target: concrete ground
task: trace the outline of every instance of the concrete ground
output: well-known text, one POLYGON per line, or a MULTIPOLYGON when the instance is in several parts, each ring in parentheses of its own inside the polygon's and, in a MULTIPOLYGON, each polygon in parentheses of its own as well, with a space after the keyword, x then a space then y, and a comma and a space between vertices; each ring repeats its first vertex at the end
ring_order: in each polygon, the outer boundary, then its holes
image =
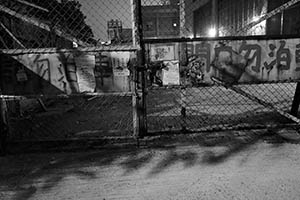
POLYGON ((250 140, 238 141, 215 145, 205 145, 195 142, 190 144, 159 147, 91 150, 83 152, 37 153, 17 155, 10 155, 0 158, 0 199, 7 200, 13 199, 20 200, 34 199, 38 200, 79 199, 93 199, 97 200, 120 199, 212 199, 220 200, 231 199, 268 199, 272 200, 293 199, 300 199, 300 145, 288 143, 267 143, 263 141, 249 138, 250 140))

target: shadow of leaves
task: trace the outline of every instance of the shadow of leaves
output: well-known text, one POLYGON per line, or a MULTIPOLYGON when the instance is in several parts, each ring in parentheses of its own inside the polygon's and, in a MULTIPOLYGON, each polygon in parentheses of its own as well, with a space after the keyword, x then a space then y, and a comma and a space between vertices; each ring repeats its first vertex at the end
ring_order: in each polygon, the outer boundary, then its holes
POLYGON ((176 151, 172 149, 172 150, 168 152, 164 159, 163 159, 150 171, 149 176, 152 176, 158 174, 162 172, 173 165, 177 162, 182 162, 184 165, 184 167, 189 167, 195 165, 198 158, 198 157, 197 153, 191 151, 187 151, 182 153, 176 152, 176 151))

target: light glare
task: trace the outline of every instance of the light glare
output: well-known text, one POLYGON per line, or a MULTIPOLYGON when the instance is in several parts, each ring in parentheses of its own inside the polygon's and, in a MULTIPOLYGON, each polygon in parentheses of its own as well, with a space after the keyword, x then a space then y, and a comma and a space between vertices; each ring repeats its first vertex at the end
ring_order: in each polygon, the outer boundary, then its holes
POLYGON ((210 28, 208 31, 208 36, 211 37, 215 37, 217 33, 216 29, 214 28, 210 28))
POLYGON ((254 16, 252 20, 252 22, 256 22, 259 21, 260 17, 258 16, 254 16))

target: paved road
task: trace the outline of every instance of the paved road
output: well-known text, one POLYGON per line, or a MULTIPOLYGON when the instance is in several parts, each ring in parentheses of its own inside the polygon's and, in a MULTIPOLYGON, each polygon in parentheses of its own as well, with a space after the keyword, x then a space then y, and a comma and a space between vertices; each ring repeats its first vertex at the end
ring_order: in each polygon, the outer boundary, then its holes
POLYGON ((64 153, 38 154, 29 154, 0 158, 0 200, 18 199, 54 200, 63 199, 165 199, 215 199, 219 200, 228 199, 273 199, 299 199, 300 195, 300 145, 292 144, 268 144, 260 141, 252 144, 231 144, 226 146, 212 147, 205 147, 198 145, 181 146, 165 148, 100 150, 96 151, 64 153))

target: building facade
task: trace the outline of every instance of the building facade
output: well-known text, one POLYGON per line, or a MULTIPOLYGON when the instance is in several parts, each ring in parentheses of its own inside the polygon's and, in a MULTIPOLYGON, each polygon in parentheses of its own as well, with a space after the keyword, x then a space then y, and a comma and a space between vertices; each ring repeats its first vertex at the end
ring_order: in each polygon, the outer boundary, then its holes
MULTIPOLYGON (((199 37, 205 37, 209 36, 209 30, 216 29, 216 36, 235 36, 241 28, 257 20, 261 17, 290 0, 202 0, 159 0, 155 1, 143 0, 149 4, 144 3, 143 9, 144 31, 145 38, 190 37, 188 38, 199 37)), ((300 31, 300 17, 298 17, 298 11, 300 7, 299 3, 262 22, 241 34, 244 35, 283 35, 298 34, 300 31)))
POLYGON ((143 1, 142 8, 143 20, 144 36, 147 38, 163 38, 178 37, 180 33, 180 13, 179 0, 159 0, 157 1, 143 1))

